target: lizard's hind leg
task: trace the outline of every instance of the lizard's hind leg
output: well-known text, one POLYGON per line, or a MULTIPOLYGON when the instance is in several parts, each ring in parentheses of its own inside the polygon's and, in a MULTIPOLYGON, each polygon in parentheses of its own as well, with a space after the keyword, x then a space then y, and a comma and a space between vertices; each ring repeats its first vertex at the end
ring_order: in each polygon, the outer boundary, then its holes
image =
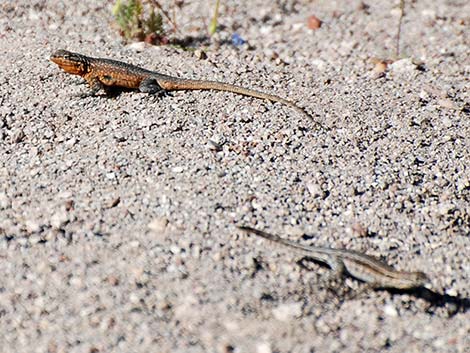
POLYGON ((139 91, 143 93, 156 94, 164 94, 166 91, 159 85, 157 80, 152 78, 143 79, 139 86, 139 91))

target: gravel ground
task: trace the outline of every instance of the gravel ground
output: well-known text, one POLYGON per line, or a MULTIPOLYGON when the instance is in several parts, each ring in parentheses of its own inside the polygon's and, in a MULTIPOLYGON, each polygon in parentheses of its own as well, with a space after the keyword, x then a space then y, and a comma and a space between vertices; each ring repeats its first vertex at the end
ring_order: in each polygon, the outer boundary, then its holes
POLYGON ((204 40, 213 5, 205 1, 185 2, 176 13, 182 37, 192 38, 207 54, 207 59, 171 46, 157 47, 123 43, 112 23, 112 1, 24 1, 0 3, 0 45, 3 61, 0 70, 0 279, 0 346, 2 352, 383 352, 469 352, 470 312, 470 3, 466 1, 407 1, 401 36, 401 59, 386 67, 373 58, 393 59, 399 14, 398 1, 252 1, 224 1, 221 7, 220 30, 211 41, 204 40), (290 107, 222 92, 176 92, 162 98, 128 91, 114 98, 77 96, 87 90, 81 78, 63 74, 47 57, 58 48, 126 61, 175 76, 221 80, 288 97, 303 107, 330 130, 318 130, 290 107), (425 271, 431 279, 433 289, 402 292, 365 290, 358 281, 328 279, 331 270, 237 231, 235 224, 251 225, 303 243, 354 249, 382 258, 397 269, 425 271), (320 29, 310 31, 305 23, 311 14, 324 21, 320 29), (230 37, 236 31, 248 43, 234 48, 230 37))

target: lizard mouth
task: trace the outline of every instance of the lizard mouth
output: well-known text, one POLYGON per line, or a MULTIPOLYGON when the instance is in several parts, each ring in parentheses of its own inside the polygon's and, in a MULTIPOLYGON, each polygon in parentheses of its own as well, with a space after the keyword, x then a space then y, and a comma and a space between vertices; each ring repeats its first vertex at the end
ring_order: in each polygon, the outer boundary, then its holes
POLYGON ((56 64, 64 71, 68 73, 77 75, 82 73, 84 71, 80 69, 81 65, 79 64, 67 61, 60 58, 55 57, 51 57, 50 60, 56 64))
POLYGON ((63 50, 59 50, 50 55, 50 60, 56 64, 64 71, 71 74, 80 75, 87 73, 87 63, 78 56, 77 54, 63 50))

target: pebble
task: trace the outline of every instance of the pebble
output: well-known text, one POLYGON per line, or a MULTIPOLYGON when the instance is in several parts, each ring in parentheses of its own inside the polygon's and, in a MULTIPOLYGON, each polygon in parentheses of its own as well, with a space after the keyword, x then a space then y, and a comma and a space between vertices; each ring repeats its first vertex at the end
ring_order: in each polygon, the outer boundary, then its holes
POLYGON ((391 305, 392 304, 387 304, 386 306, 385 304, 383 311, 386 316, 392 317, 396 317, 398 316, 398 312, 395 306, 391 305))
POLYGON ((12 142, 16 144, 22 142, 26 136, 23 130, 22 129, 18 129, 13 133, 12 138, 12 142))
POLYGON ((213 139, 209 139, 207 145, 208 149, 213 150, 218 152, 223 150, 222 144, 213 139))
POLYGON ((56 229, 61 229, 65 224, 68 220, 68 216, 65 210, 61 210, 56 212, 51 216, 50 221, 51 226, 56 229))
POLYGON ((184 171, 184 167, 182 166, 175 166, 177 167, 173 167, 172 170, 173 173, 182 173, 184 171))
POLYGON ((158 217, 153 220, 148 224, 148 228, 154 232, 157 233, 164 233, 166 230, 169 222, 167 218, 163 217, 158 217))
POLYGON ((143 41, 139 41, 141 42, 134 42, 127 45, 127 48, 136 52, 141 52, 145 50, 146 48, 150 48, 154 47, 154 46, 143 41))
POLYGON ((196 49, 194 52, 194 56, 198 59, 200 60, 204 60, 207 59, 207 55, 206 52, 200 49, 196 49))
POLYGON ((39 222, 35 220, 29 219, 30 220, 26 220, 25 224, 26 230, 29 234, 38 232, 41 228, 41 226, 39 222))
POLYGON ((305 185, 311 196, 316 198, 322 196, 323 192, 323 191, 320 185, 314 182, 308 181, 305 185))
POLYGON ((455 110, 458 110, 459 108, 456 103, 451 100, 451 99, 446 98, 442 98, 437 101, 437 103, 438 105, 443 108, 455 110))
POLYGON ((398 60, 394 62, 389 65, 389 69, 391 72, 400 73, 409 72, 413 71, 417 69, 417 65, 412 62, 414 61, 410 58, 406 58, 404 59, 398 60))
POLYGON ((314 30, 321 28, 322 22, 319 18, 314 15, 312 15, 308 17, 307 26, 309 29, 314 30))
POLYGON ((259 353, 271 353, 273 352, 269 343, 265 342, 261 343, 258 343, 256 346, 256 352, 259 353))
POLYGON ((454 288, 449 288, 445 290, 445 293, 450 296, 455 297, 457 297, 458 293, 454 288))
POLYGON ((292 320, 301 315, 302 311, 302 307, 301 303, 290 303, 286 304, 282 304, 272 310, 273 315, 276 319, 280 321, 287 322, 292 320))
POLYGON ((11 202, 9 198, 6 193, 2 192, 0 192, 0 209, 5 209, 11 206, 11 202))

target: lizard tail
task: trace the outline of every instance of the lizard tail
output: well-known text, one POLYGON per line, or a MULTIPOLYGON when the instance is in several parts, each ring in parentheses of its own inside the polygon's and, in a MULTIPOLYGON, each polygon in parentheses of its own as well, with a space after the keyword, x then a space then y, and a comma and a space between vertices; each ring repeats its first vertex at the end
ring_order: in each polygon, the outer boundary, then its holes
POLYGON ((292 108, 318 125, 323 128, 319 123, 315 121, 313 117, 304 110, 292 102, 279 96, 231 84, 213 81, 203 80, 179 79, 176 81, 165 80, 159 81, 157 79, 159 85, 164 89, 169 91, 176 90, 214 90, 230 92, 242 95, 268 100, 272 102, 280 102, 292 108))
POLYGON ((251 233, 270 241, 293 249, 299 254, 306 256, 312 256, 312 247, 304 246, 295 242, 282 238, 276 235, 272 234, 259 230, 246 226, 237 226, 239 229, 248 233, 251 233))

